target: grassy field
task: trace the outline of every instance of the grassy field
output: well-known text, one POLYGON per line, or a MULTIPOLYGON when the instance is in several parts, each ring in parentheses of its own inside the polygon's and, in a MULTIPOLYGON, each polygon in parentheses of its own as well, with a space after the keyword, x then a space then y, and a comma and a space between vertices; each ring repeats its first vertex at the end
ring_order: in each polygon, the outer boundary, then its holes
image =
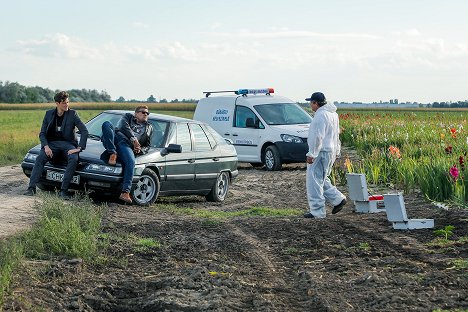
MULTIPOLYGON (((0 117, 0 166, 20 163, 28 150, 40 142, 38 137, 45 111, 55 107, 54 104, 20 104, 16 105, 8 104, 0 104, 0 107, 7 105, 12 109, 8 110, 1 110, 0 117)), ((126 109, 133 110, 137 104, 127 105, 108 107, 109 103, 98 103, 102 107, 97 110, 95 103, 74 104, 70 106, 77 110, 82 120, 86 122, 99 113, 106 109, 126 109)), ((192 118, 193 114, 193 110, 190 104, 160 104, 156 105, 149 105, 151 112, 188 118, 192 118)))

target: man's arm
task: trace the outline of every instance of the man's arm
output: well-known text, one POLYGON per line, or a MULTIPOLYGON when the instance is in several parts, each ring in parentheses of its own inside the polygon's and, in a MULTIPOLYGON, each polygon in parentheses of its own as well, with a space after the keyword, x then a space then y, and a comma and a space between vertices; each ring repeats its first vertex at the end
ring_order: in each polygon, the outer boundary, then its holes
POLYGON ((50 118, 48 118, 48 111, 47 111, 44 116, 41 128, 39 135, 40 142, 42 147, 48 146, 47 133, 48 124, 50 123, 50 118))
POLYGON ((134 137, 130 127, 130 121, 133 116, 132 114, 126 113, 119 121, 117 127, 118 131, 125 135, 132 143, 136 138, 134 137))
POLYGON ((140 149, 142 154, 146 154, 148 151, 150 147, 152 141, 153 131, 154 133, 152 125, 149 123, 147 123, 147 125, 148 129, 146 129, 147 135, 147 139, 141 147, 140 149))

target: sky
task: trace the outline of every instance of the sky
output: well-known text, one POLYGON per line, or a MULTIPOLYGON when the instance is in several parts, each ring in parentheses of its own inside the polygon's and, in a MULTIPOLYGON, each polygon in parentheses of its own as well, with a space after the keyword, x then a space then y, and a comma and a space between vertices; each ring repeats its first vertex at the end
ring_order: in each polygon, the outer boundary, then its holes
POLYGON ((274 88, 276 93, 302 103, 312 92, 323 91, 329 101, 360 102, 376 102, 397 99, 401 102, 431 102, 468 100, 468 1, 462 0, 347 0, 290 0, 286 1, 242 0, 231 1, 215 0, 59 0, 0 0, 0 81, 17 82, 26 86, 38 86, 54 90, 91 89, 107 92, 114 100, 118 98, 146 100, 151 94, 157 99, 200 99, 204 91, 233 90, 244 88, 274 88))

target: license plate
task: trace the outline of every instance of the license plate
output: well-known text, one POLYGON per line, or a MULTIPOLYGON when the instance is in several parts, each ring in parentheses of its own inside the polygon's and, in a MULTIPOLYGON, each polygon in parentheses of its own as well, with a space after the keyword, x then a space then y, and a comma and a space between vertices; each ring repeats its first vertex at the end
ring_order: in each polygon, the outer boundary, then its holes
MULTIPOLYGON (((48 170, 46 174, 46 179, 49 180, 61 182, 63 181, 64 174, 59 172, 53 171, 48 170)), ((80 183, 80 176, 78 175, 74 175, 76 176, 73 176, 71 183, 78 184, 80 183)))

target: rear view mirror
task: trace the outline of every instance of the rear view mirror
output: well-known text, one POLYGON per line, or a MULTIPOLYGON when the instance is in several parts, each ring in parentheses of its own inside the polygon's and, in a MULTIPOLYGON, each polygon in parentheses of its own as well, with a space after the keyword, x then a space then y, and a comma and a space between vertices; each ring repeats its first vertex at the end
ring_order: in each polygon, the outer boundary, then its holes
POLYGON ((182 153, 182 146, 177 144, 169 144, 168 146, 161 151, 161 155, 164 156, 165 156, 170 153, 182 153))

